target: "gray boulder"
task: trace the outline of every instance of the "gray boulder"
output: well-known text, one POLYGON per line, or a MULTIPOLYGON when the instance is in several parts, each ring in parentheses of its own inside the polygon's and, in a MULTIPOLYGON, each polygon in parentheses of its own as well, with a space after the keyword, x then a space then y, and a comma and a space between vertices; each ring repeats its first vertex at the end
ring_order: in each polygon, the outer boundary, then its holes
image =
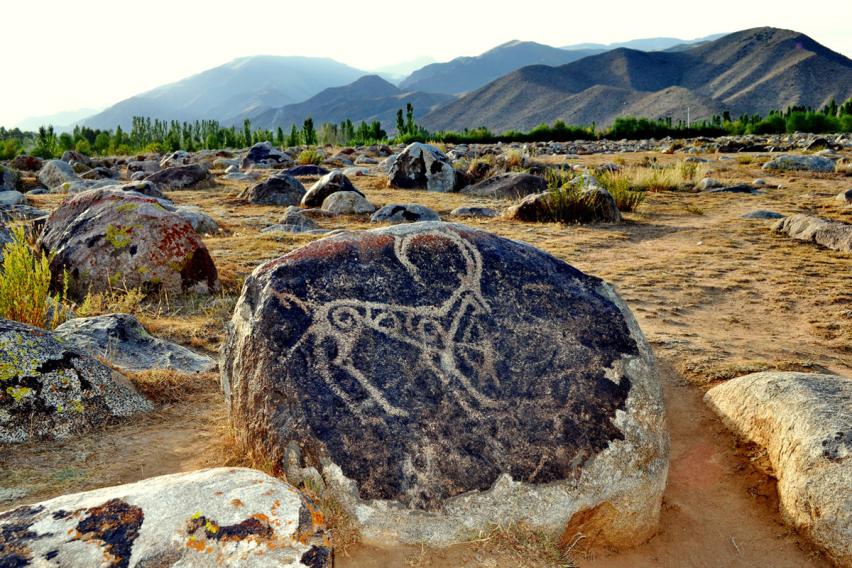
POLYGON ((543 177, 523 173, 511 172, 492 177, 470 186, 463 188, 460 192, 467 195, 486 198, 513 199, 520 199, 528 195, 540 193, 547 189, 547 183, 543 177))
POLYGON ((38 174, 38 181, 44 186, 52 191, 58 191, 63 184, 82 181, 67 162, 60 160, 50 160, 45 162, 38 174))
POLYGON ((178 566, 188 568, 223 566, 231 567, 332 568, 331 536, 326 533, 322 516, 312 502, 291 486, 262 472, 241 468, 216 468, 151 478, 135 483, 67 495, 0 513, 0 563, 4 566, 110 567, 133 568, 178 566))
POLYGON ((756 210, 742 215, 741 218, 745 219, 764 220, 771 220, 780 219, 784 218, 784 215, 775 212, 764 210, 756 210))
POLYGON ((115 187, 117 187, 123 191, 131 191, 143 195, 161 200, 166 198, 163 192, 158 189, 156 185, 149 181, 136 181, 128 183, 115 187))
POLYGON ((12 189, 7 191, 0 191, 0 207, 10 207, 10 206, 26 204, 26 200, 25 196, 21 193, 12 189))
POLYGON ((320 207, 327 197, 336 192, 354 192, 363 196, 363 195, 342 172, 335 170, 325 175, 316 182, 307 192, 303 197, 301 203, 303 207, 320 207))
POLYGON ((259 184, 255 185, 241 193, 240 197, 247 200, 252 204, 286 206, 299 205, 306 192, 301 182, 294 177, 280 172, 259 184))
POLYGON ((704 191, 716 188, 723 187, 724 184, 720 181, 714 178, 704 177, 706 178, 701 179, 696 186, 697 190, 704 191))
POLYGON ((145 174, 151 174, 161 170, 160 165, 158 161, 154 160, 134 160, 127 163, 127 169, 128 173, 136 173, 141 172, 145 174))
POLYGON ((802 170, 818 172, 834 172, 835 168, 835 162, 828 158, 819 156, 807 155, 782 155, 771 160, 763 165, 763 169, 769 171, 798 171, 802 170))
POLYGON ((775 232, 785 234, 795 239, 815 243, 830 249, 847 252, 852 252, 852 225, 837 221, 832 221, 805 214, 797 214, 780 220, 772 227, 775 232))
POLYGON ((60 159, 65 162, 71 164, 72 162, 82 164, 91 168, 92 164, 92 159, 84 154, 75 150, 65 150, 60 159))
POLYGON ((166 189, 185 189, 196 185, 208 179, 209 175, 206 167, 200 164, 189 164, 187 165, 168 167, 152 174, 144 179, 166 189))
POLYGON ((852 566, 852 429, 852 379, 833 375, 786 372, 761 372, 737 378, 715 387, 706 393, 705 401, 737 435, 764 448, 778 481, 777 487, 781 513, 787 522, 810 537, 815 543, 824 548, 839 566, 852 566))
POLYGON ((376 211, 370 218, 371 223, 387 222, 392 223, 408 223, 424 221, 440 221, 440 216, 433 210, 425 206, 418 204, 408 203, 410 204, 389 204, 376 211))
POLYGON ((53 330, 65 345, 96 358, 104 358, 115 366, 132 371, 139 371, 153 369, 166 369, 184 372, 207 372, 216 366, 215 360, 207 356, 198 354, 180 345, 154 337, 147 332, 134 316, 127 314, 109 314, 93 317, 71 319, 53 330))
POLYGON ((178 166, 189 165, 192 161, 192 156, 189 152, 182 150, 178 150, 162 158, 159 163, 159 169, 164 169, 178 166))
POLYGON ((288 479, 299 479, 313 470, 321 473, 327 489, 351 515, 366 542, 421 542, 447 545, 495 524, 523 522, 547 531, 561 532, 573 520, 578 532, 598 522, 603 536, 626 546, 647 540, 656 530, 668 464, 668 444, 660 386, 651 351, 628 308, 608 285, 533 247, 460 225, 416 223, 370 231, 344 232, 317 241, 258 267, 246 282, 222 350, 222 383, 236 435, 260 456, 284 465, 288 479))
POLYGON ((372 204, 361 194, 357 192, 345 191, 332 193, 322 202, 322 209, 335 214, 351 215, 356 214, 369 214, 376 211, 376 207, 372 204))
POLYGON ((848 205, 852 205, 852 189, 848 189, 839 193, 835 198, 838 202, 839 201, 844 204, 848 205))
POLYGON ((180 217, 188 222, 199 235, 214 235, 220 231, 219 225, 214 219, 204 212, 198 206, 190 205, 183 205, 174 207, 174 212, 180 217))
POLYGON ((750 184, 743 183, 727 186, 719 186, 704 190, 704 193, 727 193, 750 194, 757 194, 762 193, 757 188, 750 184))
POLYGON ((536 194, 530 195, 524 198, 519 202, 509 207, 506 211, 505 215, 507 219, 515 221, 528 222, 534 222, 546 220, 549 214, 549 207, 548 203, 549 195, 548 191, 536 194))
POLYGON ((13 191, 17 190, 20 177, 20 175, 16 170, 0 165, 0 191, 6 192, 7 191, 13 191))
POLYGON ((478 217, 485 218, 492 218, 498 215, 497 211, 491 208, 475 206, 464 206, 452 210, 450 214, 453 216, 462 217, 469 217, 474 218, 478 217))
POLYGON ((308 229, 316 229, 320 227, 311 219, 304 214, 304 211, 297 207, 293 206, 289 206, 286 210, 284 215, 279 222, 280 224, 287 225, 293 225, 302 227, 308 229))
POLYGON ((448 157, 435 147, 427 144, 415 142, 407 147, 392 160, 388 174, 388 183, 390 187, 405 189, 425 189, 430 191, 449 192, 456 190, 457 180, 457 175, 448 157))
POLYGON ((12 159, 9 164, 13 169, 23 171, 39 171, 43 165, 43 161, 40 157, 25 155, 19 155, 12 159))
POLYGON ((15 443, 45 439, 64 439, 93 427, 107 423, 116 417, 124 417, 152 409, 151 404, 137 392, 126 378, 94 359, 69 348, 48 331, 15 322, 0 319, 0 375, 4 389, 0 395, 0 443, 15 443))

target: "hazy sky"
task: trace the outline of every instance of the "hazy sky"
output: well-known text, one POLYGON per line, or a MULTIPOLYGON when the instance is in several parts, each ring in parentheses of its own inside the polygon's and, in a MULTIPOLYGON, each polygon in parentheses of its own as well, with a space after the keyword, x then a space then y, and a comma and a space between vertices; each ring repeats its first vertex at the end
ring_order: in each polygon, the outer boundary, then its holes
POLYGON ((716 0, 707 4, 672 0, 520 1, 433 0, 429 2, 326 0, 313 1, 115 0, 2 0, 0 7, 0 53, 5 54, 0 74, 0 125, 12 125, 26 117, 88 107, 104 107, 132 95, 221 64, 237 57, 259 54, 325 56, 367 70, 428 55, 442 61, 461 55, 475 55, 511 39, 531 40, 556 46, 585 42, 607 43, 645 37, 670 36, 687 39, 765 25, 802 31, 832 49, 852 58, 852 0, 827 0, 811 5, 781 3, 777 0, 716 0))

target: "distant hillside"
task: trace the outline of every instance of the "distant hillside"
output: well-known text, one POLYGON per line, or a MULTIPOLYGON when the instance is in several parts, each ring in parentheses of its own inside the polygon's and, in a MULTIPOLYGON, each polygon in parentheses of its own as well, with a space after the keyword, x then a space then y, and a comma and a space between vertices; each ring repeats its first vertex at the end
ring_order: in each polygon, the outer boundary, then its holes
POLYGON ((133 116, 137 115, 170 120, 216 119, 221 121, 304 100, 329 87, 344 85, 361 76, 363 72, 330 59, 303 57, 256 56, 238 59, 171 84, 165 85, 122 101, 82 121, 84 125, 97 128, 129 127, 133 116))
POLYGON ((403 91, 377 75, 363 77, 346 86, 330 88, 303 102, 274 109, 270 109, 249 115, 253 124, 265 128, 281 127, 287 129, 292 125, 301 126, 306 117, 311 117, 316 125, 326 122, 338 123, 348 118, 355 122, 379 120, 387 130, 395 124, 396 111, 411 102, 415 109, 415 117, 419 118, 437 106, 455 98, 449 95, 403 91))
POLYGON ((459 94, 476 89, 501 76, 525 66, 537 64, 550 65, 562 65, 599 52, 599 49, 569 51, 533 42, 512 41, 494 48, 478 56, 470 57, 459 57, 447 63, 435 63, 424 67, 414 72, 399 84, 402 90, 440 93, 459 94))
POLYGON ((14 125, 24 131, 36 131, 41 126, 53 125, 56 131, 60 132, 72 129, 73 125, 77 122, 98 112, 100 109, 93 109, 86 108, 73 111, 64 111, 49 115, 28 117, 14 125))
POLYGON ((705 118, 728 109, 732 114, 761 113, 794 105, 819 107, 834 99, 840 102, 852 96, 852 60, 823 46, 802 33, 772 28, 757 28, 731 34, 683 51, 646 52, 622 48, 585 58, 559 67, 531 66, 513 72, 428 114, 423 120, 425 126, 433 130, 485 126, 493 130, 528 129, 540 123, 561 119, 570 123, 608 125, 618 116, 631 115, 685 119, 688 106, 693 119, 705 118))
POLYGON ((686 40, 670 37, 643 38, 609 44, 591 43, 583 43, 570 45, 562 47, 562 49, 571 50, 595 50, 606 51, 621 48, 626 48, 644 51, 663 51, 675 48, 705 43, 722 37, 726 34, 714 34, 706 37, 690 40, 686 40))

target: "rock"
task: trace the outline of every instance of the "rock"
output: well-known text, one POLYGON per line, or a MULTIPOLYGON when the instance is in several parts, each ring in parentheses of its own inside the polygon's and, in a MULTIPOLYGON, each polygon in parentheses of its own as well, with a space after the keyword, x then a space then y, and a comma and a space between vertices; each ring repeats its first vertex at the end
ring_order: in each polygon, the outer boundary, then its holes
POLYGON ((316 223, 305 215, 303 210, 298 207, 293 206, 289 206, 286 210, 284 215, 279 222, 279 223, 287 225, 296 225, 311 229, 319 228, 316 223))
POLYGON ((21 193, 17 191, 11 190, 6 191, 0 191, 0 207, 7 207, 17 205, 26 204, 26 200, 25 196, 21 193))
POLYGON ((742 215, 741 218, 746 219, 768 220, 773 219, 780 219, 784 218, 784 215, 775 212, 764 210, 756 210, 742 215))
POLYGON ((83 164, 89 167, 92 167, 92 159, 89 157, 75 150, 65 150, 60 159, 65 162, 70 164, 74 162, 83 164))
POLYGON ((17 190, 20 178, 19 172, 10 168, 0 165, 0 191, 4 192, 17 190))
POLYGON ((5 245, 14 241, 12 234, 8 227, 4 224, 5 220, 4 222, 0 222, 0 264, 3 260, 3 252, 5 245))
POLYGON ((4 535, 0 564, 5 566, 118 567, 136 568, 178 566, 189 568, 220 566, 256 568, 271 566, 286 568, 332 568, 331 540, 325 532, 323 516, 313 504, 292 486, 259 471, 241 468, 216 468, 150 478, 136 483, 65 495, 43 502, 23 506, 0 514, 0 534, 4 535))
POLYGON ((611 194, 604 188, 594 185, 582 188, 581 193, 585 196, 592 198, 596 204, 595 209, 595 218, 591 221, 596 222, 602 222, 615 223, 620 222, 622 218, 615 201, 611 194))
POLYGON ((836 200, 848 205, 852 204, 852 189, 848 189, 839 193, 835 198, 836 200))
POLYGON ((164 169, 191 164, 192 160, 192 156, 189 152, 182 150, 178 150, 159 160, 159 169, 164 169))
POLYGON ((147 174, 155 173, 161 169, 158 161, 154 160, 136 160, 127 162, 127 171, 130 173, 136 173, 141 172, 147 174))
POLYGON ((57 284, 65 268, 69 271, 72 295, 84 296, 90 289, 97 292, 107 289, 111 284, 151 291, 210 293, 219 289, 217 272, 207 248, 188 222, 152 198, 128 192, 100 188, 81 193, 65 200, 48 218, 40 240, 42 247, 54 254, 50 268, 57 284))
POLYGON ((283 462, 289 479, 313 467, 322 474, 327 488, 351 514, 366 542, 421 542, 447 545, 496 523, 524 522, 536 528, 561 532, 572 519, 578 531, 602 521, 600 540, 625 547, 645 540, 655 533, 667 471, 668 445, 660 386, 651 351, 628 308, 608 285, 531 246, 463 226, 440 223, 418 223, 369 231, 345 232, 319 240, 257 268, 247 280, 222 350, 222 383, 238 439, 271 463, 281 463, 289 448, 301 448, 301 463, 283 462))
POLYGON ((165 199, 165 195, 150 181, 137 181, 117 186, 123 191, 130 191, 162 200, 165 199))
POLYGON ((515 221, 528 222, 534 222, 544 220, 548 217, 549 206, 547 201, 549 194, 547 191, 542 193, 530 195, 526 197, 519 202, 507 209, 505 215, 507 219, 515 221))
POLYGON ((547 188, 547 183, 544 178, 524 173, 511 172, 495 176, 484 180, 476 184, 464 188, 460 191, 467 195, 478 197, 508 199, 519 199, 529 195, 544 192, 547 188))
POLYGON ((767 183, 765 179, 761 178, 756 178, 752 183, 753 186, 758 187, 762 187, 767 185, 767 183))
POLYGON ((9 163, 12 168, 22 171, 39 171, 43 166, 43 160, 37 156, 20 155, 12 159, 9 163))
POLYGON ((52 191, 57 191, 64 183, 70 183, 79 182, 80 179, 69 164, 62 160, 48 160, 43 166, 38 174, 38 181, 47 188, 52 191))
POLYGON ((107 359, 113 366, 132 371, 139 371, 153 369, 167 369, 185 372, 204 372, 212 370, 216 365, 215 360, 210 357, 198 354, 180 345, 154 337, 147 332, 134 316, 127 314, 109 314, 100 316, 73 319, 62 324, 54 330, 55 335, 67 346, 92 357, 107 359))
POLYGON ((354 192, 363 196, 363 195, 342 172, 335 170, 325 175, 312 186, 303 197, 301 203, 303 207, 320 207, 327 197, 336 192, 354 192))
POLYGON ((395 188, 410 189, 426 189, 430 191, 449 192, 456 190, 456 173, 447 156, 433 146, 416 142, 411 144, 395 157, 390 167, 388 185, 395 188))
POLYGON ((342 172, 345 176, 350 177, 361 177, 369 175, 369 170, 365 168, 359 167, 348 167, 344 169, 343 168, 342 172))
POLYGON ((48 216, 48 212, 28 205, 13 205, 0 207, 0 222, 5 222, 23 220, 30 220, 48 216))
POLYGON ((704 190, 704 193, 729 193, 752 194, 757 194, 761 192, 750 184, 743 183, 729 186, 715 187, 710 189, 704 190))
POLYGON ((329 174, 329 170, 320 166, 308 164, 310 165, 301 165, 290 168, 284 171, 285 174, 296 177, 305 176, 303 177, 312 176, 323 176, 329 174))
POLYGON ((376 211, 376 207, 369 202, 361 193, 349 191, 341 191, 330 194, 322 203, 322 209, 331 213, 348 215, 357 214, 369 214, 376 211))
POLYGON ((117 172, 105 167, 95 167, 85 172, 81 175, 81 179, 90 180, 115 179, 119 177, 117 172))
POLYGON ((318 228, 313 229, 301 225, 283 224, 275 224, 261 229, 261 233, 283 232, 290 233, 324 234, 330 231, 318 228))
POLYGON ((290 155, 273 147, 271 142, 265 141, 253 145, 242 160, 240 166, 245 169, 253 166, 264 167, 272 167, 291 164, 294 161, 290 155))
POLYGON ((240 197, 254 204, 286 206, 299 205, 306 192, 304 186, 295 177, 280 173, 269 178, 265 181, 250 188, 241 193, 240 197))
POLYGON ((736 378, 711 389, 705 394, 705 401, 737 435, 764 448, 778 482, 777 486, 780 509, 785 520, 826 550, 839 566, 852 566, 852 413, 852 380, 841 376, 788 372, 762 372, 736 378))
POLYGON ((94 359, 67 348, 48 331, 11 321, 0 319, 0 377, 4 386, 0 398, 0 443, 18 443, 33 440, 64 439, 93 427, 107 423, 117 417, 124 417, 152 409, 151 404, 137 392, 126 378, 94 359))
POLYGON ((204 212, 198 206, 188 205, 174 207, 174 212, 180 217, 188 222, 199 235, 214 235, 220 231, 219 225, 214 219, 204 212))
POLYGON ((852 252, 852 225, 836 221, 825 220, 811 215, 797 214, 780 220, 772 227, 775 232, 786 234, 795 239, 815 243, 831 249, 846 252, 852 252))
POLYGON ((835 168, 835 164, 833 160, 824 157, 808 155, 781 155, 768 162, 763 165, 763 169, 769 171, 780 171, 803 170, 818 172, 834 172, 835 168))
POLYGON ((440 221, 440 217, 436 212, 425 206, 418 204, 408 203, 410 204, 389 204, 376 211, 370 218, 371 223, 387 222, 392 223, 407 223, 425 221, 440 221))
POLYGON ((463 206, 450 211, 452 216, 463 217, 478 217, 491 218, 497 216, 497 211, 491 208, 475 206, 463 206))
POLYGON ((696 187, 698 190, 703 191, 716 188, 723 187, 722 182, 716 179, 706 177, 699 181, 696 187))
POLYGON ((188 165, 168 167, 146 177, 145 180, 151 182, 167 189, 183 189, 194 186, 209 178, 207 168, 200 164, 190 164, 188 165))
POLYGON ((129 176, 131 181, 143 181, 148 174, 146 172, 138 171, 140 172, 135 172, 133 173, 129 176))
POLYGON ((364 155, 359 155, 354 161, 354 165, 373 165, 378 164, 378 160, 364 155))
POLYGON ((231 171, 239 171, 240 160, 231 158, 218 158, 213 161, 212 165, 214 169, 225 170, 227 174, 231 171))

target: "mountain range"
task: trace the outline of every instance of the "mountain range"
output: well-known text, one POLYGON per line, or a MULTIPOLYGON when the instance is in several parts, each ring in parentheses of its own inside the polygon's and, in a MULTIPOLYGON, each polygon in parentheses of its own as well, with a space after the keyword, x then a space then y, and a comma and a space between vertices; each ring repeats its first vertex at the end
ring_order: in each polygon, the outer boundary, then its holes
MULTIPOLYGON (((387 131, 393 131, 396 110, 412 102, 418 121, 431 130, 486 126, 492 130, 523 129, 560 119, 570 124, 607 124, 619 116, 671 117, 701 119, 720 112, 765 114, 769 110, 793 105, 820 106, 833 98, 839 102, 852 96, 852 61, 801 33, 773 28, 758 28, 688 41, 675 38, 649 38, 614 44, 577 44, 558 48, 527 41, 510 41, 474 57, 460 57, 444 63, 430 63, 413 71, 396 86, 386 79, 419 63, 415 60, 371 74, 326 58, 263 56, 245 57, 167 85, 133 96, 78 122, 86 126, 105 129, 129 126, 134 115, 170 120, 215 119, 226 125, 241 125, 245 117, 263 128, 298 126, 309 116, 318 124, 345 120, 380 120, 387 131)), ((37 117, 33 122, 65 118, 64 114, 57 117, 37 117)))
POLYGON ((504 76, 428 114, 422 121, 428 129, 454 129, 484 126, 496 131, 511 129, 528 129, 538 124, 560 119, 570 124, 608 124, 619 116, 670 117, 687 120, 687 109, 694 120, 727 110, 733 114, 760 113, 793 105, 820 107, 833 99, 840 102, 852 97, 852 60, 821 45, 802 33, 774 28, 756 28, 738 32, 683 50, 646 52, 624 48, 612 50, 557 67, 537 65, 525 67, 504 76))

